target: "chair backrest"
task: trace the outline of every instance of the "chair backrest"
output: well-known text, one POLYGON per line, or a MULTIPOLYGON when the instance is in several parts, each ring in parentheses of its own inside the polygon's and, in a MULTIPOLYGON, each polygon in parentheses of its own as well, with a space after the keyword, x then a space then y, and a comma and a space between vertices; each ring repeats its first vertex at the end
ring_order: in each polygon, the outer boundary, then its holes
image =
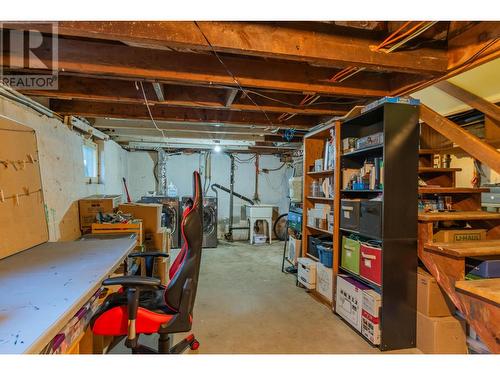
POLYGON ((183 216, 181 226, 181 231, 184 241, 184 245, 179 255, 173 265, 174 271, 170 281, 167 286, 165 292, 165 303, 172 309, 178 311, 180 306, 183 288, 187 280, 191 279, 192 292, 191 304, 189 311, 191 314, 194 303, 200 267, 202 247, 203 231, 203 224, 202 220, 203 206, 201 179, 199 174, 196 170, 193 174, 193 207, 187 208, 183 216))

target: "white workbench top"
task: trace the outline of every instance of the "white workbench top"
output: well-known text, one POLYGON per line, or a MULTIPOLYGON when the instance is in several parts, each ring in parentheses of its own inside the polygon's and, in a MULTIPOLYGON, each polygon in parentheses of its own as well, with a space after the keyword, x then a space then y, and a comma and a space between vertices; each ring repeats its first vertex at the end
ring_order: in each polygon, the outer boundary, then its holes
POLYGON ((0 354, 39 353, 101 286, 102 281, 106 278, 118 267, 135 245, 135 238, 125 237, 106 239, 89 238, 82 241, 45 243, 4 259, 0 260, 0 354))

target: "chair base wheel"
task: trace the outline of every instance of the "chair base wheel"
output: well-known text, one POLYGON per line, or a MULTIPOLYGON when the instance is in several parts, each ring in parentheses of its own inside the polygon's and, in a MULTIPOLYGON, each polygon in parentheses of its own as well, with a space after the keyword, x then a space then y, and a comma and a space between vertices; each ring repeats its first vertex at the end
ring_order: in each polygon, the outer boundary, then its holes
POLYGON ((192 343, 191 341, 190 348, 192 350, 198 350, 198 349, 200 345, 199 341, 198 341, 195 339, 192 343))

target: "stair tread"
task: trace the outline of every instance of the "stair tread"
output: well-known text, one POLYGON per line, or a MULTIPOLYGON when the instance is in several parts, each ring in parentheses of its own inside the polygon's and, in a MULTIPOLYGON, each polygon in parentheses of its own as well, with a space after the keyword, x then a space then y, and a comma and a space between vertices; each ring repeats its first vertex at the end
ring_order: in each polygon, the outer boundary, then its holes
POLYGON ((457 211, 453 212, 423 212, 418 214, 418 221, 425 221, 429 222, 436 221, 461 220, 500 220, 500 213, 495 212, 479 211, 457 211))
POLYGON ((494 279, 467 280, 457 281, 455 285, 456 290, 467 294, 477 296, 484 299, 491 301, 497 305, 500 305, 500 278, 492 278, 494 279))
POLYGON ((462 171, 462 169, 460 168, 449 168, 431 167, 419 167, 418 170, 419 173, 434 173, 451 172, 455 172, 462 171))
POLYGON ((453 187, 427 187, 423 186, 418 188, 418 191, 420 194, 425 193, 433 194, 436 193, 463 194, 472 193, 480 193, 487 192, 490 190, 486 188, 475 188, 453 187))
POLYGON ((493 240, 472 241, 454 242, 439 242, 429 243, 425 245, 425 249, 430 251, 442 253, 458 257, 484 256, 489 255, 500 255, 500 239, 493 240))

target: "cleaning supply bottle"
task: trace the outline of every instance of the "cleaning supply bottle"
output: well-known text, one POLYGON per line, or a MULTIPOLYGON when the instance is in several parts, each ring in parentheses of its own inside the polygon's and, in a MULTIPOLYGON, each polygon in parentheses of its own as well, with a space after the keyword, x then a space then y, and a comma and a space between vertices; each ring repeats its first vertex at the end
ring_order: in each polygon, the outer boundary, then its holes
POLYGON ((170 182, 167 189, 167 196, 170 197, 177 197, 178 193, 176 186, 171 182, 170 182))

